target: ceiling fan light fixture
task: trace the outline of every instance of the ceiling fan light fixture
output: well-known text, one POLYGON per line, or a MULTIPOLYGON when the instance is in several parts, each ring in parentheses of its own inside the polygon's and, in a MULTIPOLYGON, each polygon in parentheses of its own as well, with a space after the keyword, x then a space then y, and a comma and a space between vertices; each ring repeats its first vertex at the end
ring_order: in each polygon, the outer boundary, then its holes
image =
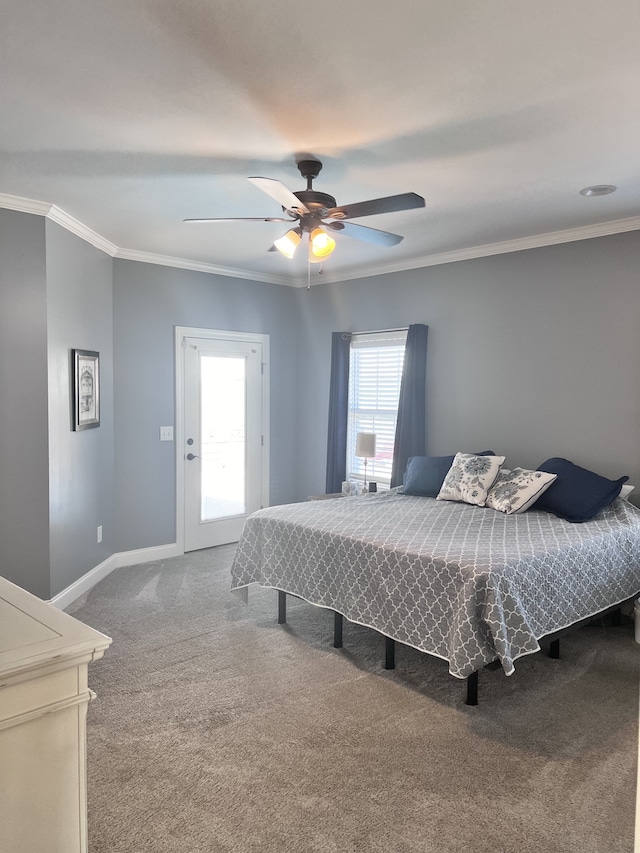
POLYGON ((317 258, 326 258, 335 250, 335 240, 321 228, 315 228, 310 235, 310 253, 317 258))
POLYGON ((295 252, 301 240, 301 235, 298 229, 291 229, 282 237, 274 241, 274 246, 286 257, 290 259, 293 258, 295 252))

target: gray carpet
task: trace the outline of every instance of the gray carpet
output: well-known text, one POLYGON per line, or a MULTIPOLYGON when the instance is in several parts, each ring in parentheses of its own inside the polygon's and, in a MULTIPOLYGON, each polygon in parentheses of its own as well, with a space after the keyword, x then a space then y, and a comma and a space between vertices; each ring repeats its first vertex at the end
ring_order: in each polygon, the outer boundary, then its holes
POLYGON ((397 645, 396 671, 383 670, 383 640, 371 631, 345 622, 343 651, 332 649, 332 614, 289 598, 288 626, 276 625, 276 592, 255 588, 246 606, 229 592, 229 568, 234 546, 225 546, 175 559, 117 570, 67 610, 114 639, 104 658, 90 666, 90 685, 98 696, 88 709, 89 853, 275 853, 280 850, 301 853, 551 853, 633 851, 640 651, 630 623, 611 628, 599 621, 562 640, 560 661, 538 654, 520 660, 511 679, 499 671, 481 673, 477 708, 464 705, 464 684, 448 676, 446 663, 397 645))

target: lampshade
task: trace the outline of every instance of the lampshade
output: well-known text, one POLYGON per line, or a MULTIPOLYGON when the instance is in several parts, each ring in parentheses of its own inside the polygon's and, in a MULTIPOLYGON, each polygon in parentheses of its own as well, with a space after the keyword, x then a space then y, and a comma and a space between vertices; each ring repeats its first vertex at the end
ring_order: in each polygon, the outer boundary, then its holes
POLYGON ((370 433, 357 433, 356 440, 356 447, 355 454, 357 457, 372 458, 376 456, 376 434, 370 433))
POLYGON ((274 242, 274 246, 285 256, 290 259, 292 258, 301 239, 299 231, 295 229, 290 229, 285 235, 274 242))
POLYGON ((335 250, 335 240, 321 228, 315 228, 310 235, 310 253, 316 257, 321 258, 327 257, 335 250))

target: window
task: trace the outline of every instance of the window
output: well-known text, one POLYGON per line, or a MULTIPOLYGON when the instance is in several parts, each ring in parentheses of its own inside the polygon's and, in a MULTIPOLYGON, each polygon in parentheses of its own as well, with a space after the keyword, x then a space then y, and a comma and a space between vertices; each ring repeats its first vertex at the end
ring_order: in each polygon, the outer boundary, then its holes
POLYGON ((364 459, 355 456, 357 432, 376 433, 376 458, 367 460, 367 480, 377 482, 379 487, 389 488, 391 480, 397 414, 407 332, 406 330, 354 334, 351 339, 347 439, 347 479, 363 483, 365 478, 364 459))

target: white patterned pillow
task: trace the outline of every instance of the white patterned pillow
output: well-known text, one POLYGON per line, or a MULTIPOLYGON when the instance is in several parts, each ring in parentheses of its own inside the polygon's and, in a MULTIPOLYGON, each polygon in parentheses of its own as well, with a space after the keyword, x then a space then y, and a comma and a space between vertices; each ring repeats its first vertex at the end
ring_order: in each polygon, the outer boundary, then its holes
POLYGON ((484 506, 489 491, 495 482, 505 458, 504 456, 481 456, 470 454, 457 453, 437 495, 437 500, 445 500, 460 501, 480 506, 484 506))
POLYGON ((557 478, 556 474, 516 467, 512 470, 502 469, 499 474, 487 497, 486 506, 508 514, 522 513, 534 504, 537 499, 546 491, 557 478))

